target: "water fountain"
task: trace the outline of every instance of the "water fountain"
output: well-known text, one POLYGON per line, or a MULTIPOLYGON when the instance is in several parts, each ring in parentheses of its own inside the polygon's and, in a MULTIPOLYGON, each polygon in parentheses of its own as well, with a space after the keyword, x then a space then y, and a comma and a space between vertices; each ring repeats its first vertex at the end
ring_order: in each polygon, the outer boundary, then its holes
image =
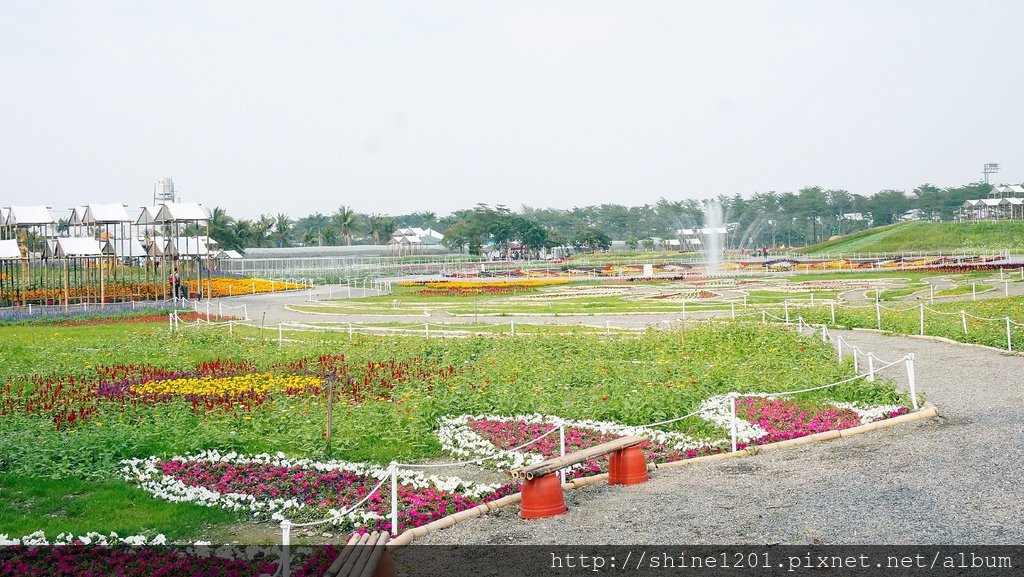
POLYGON ((719 201, 711 198, 705 205, 704 214, 704 238, 703 247, 706 265, 705 275, 710 276, 717 276, 721 271, 722 245, 722 238, 721 234, 724 230, 722 207, 719 201))

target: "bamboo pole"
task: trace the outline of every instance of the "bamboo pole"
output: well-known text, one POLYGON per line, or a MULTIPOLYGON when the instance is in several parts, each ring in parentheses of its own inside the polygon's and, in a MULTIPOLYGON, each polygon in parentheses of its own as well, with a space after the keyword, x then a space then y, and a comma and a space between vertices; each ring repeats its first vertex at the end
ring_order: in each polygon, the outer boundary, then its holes
POLYGON ((530 480, 550 473, 577 463, 583 462, 591 458, 637 445, 647 440, 646 438, 637 436, 628 436, 603 443, 562 456, 553 458, 508 472, 509 476, 514 479, 521 479, 530 480))

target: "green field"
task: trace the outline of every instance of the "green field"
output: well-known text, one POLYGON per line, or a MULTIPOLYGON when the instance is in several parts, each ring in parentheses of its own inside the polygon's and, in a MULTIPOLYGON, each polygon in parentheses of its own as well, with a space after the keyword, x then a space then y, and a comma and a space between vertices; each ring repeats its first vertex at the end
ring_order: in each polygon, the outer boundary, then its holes
POLYGON ((870 229, 807 247, 799 251, 810 256, 913 252, 944 252, 948 253, 997 252, 1009 249, 1014 252, 1024 252, 1024 222, 1015 221, 952 223, 907 222, 870 229))

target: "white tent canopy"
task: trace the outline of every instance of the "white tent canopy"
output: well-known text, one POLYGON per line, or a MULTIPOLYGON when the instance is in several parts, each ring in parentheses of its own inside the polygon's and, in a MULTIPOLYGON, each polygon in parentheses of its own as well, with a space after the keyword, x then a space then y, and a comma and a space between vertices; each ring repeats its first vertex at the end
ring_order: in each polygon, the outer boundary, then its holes
POLYGON ((205 210, 197 203, 192 202, 190 203, 169 203, 161 205, 154 220, 158 222, 206 221, 209 218, 205 210))
POLYGON ((241 254, 234 250, 222 250, 216 253, 216 258, 221 259, 239 259, 243 258, 241 254))
POLYGON ((102 256, 102 247, 99 241, 92 238, 84 237, 60 237, 55 240, 54 257, 59 258, 88 257, 97 257, 102 256))
POLYGON ((86 206, 78 206, 72 208, 68 221, 68 225, 73 226, 79 226, 83 224, 84 218, 87 208, 86 206))
POLYGON ((206 256, 209 252, 207 244, 201 240, 194 238, 179 237, 175 238, 167 239, 163 249, 163 253, 178 256, 206 256))
POLYGON ((54 224, 55 222, 49 208, 43 205, 37 206, 13 206, 9 207, 9 212, 5 223, 9 226, 24 226, 54 224))
POLYGON ((5 260, 21 258, 20 250, 16 240, 12 239, 7 240, 0 240, 0 259, 5 259, 5 260))
POLYGON ((145 256, 146 252, 140 242, 135 238, 126 238, 122 239, 109 239, 105 241, 104 253, 109 254, 113 254, 119 257, 138 257, 145 256))
POLYGON ((125 206, 121 204, 101 204, 89 203, 82 219, 83 224, 90 225, 99 224, 128 223, 132 221, 125 210, 125 206))
POLYGON ((136 224, 141 225, 152 224, 156 221, 156 217, 160 210, 160 206, 142 206, 142 211, 139 217, 136 221, 136 224))

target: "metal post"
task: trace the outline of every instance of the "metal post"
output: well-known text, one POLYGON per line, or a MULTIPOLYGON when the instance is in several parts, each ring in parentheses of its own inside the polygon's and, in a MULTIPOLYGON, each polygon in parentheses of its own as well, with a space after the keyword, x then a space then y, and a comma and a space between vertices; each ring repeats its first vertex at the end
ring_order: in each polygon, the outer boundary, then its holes
POLYGON ((906 357, 906 367, 909 387, 913 409, 916 410, 919 408, 916 392, 916 385, 915 374, 914 357, 914 353, 909 353, 906 357))
POLYGON ((730 393, 729 397, 730 405, 730 409, 732 417, 731 422, 731 443, 733 452, 737 452, 737 421, 736 398, 735 393, 730 393))
POLYGON ((391 534, 394 536, 398 534, 398 490, 397 475, 398 469, 397 462, 392 461, 390 465, 391 483, 391 513, 390 517, 391 525, 391 534))

